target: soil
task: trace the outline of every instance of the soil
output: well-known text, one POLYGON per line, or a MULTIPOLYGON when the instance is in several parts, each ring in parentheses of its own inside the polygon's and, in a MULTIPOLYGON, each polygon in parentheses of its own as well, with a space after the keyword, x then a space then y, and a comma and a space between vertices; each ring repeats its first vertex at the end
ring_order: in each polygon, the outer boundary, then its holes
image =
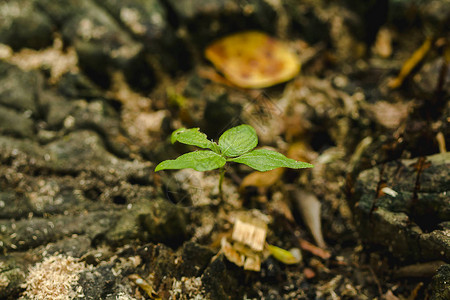
POLYGON ((289 1, 249 0, 245 1, 131 0, 13 0, 0 2, 0 299, 450 299, 450 155, 450 101, 450 13, 447 0, 423 1, 386 0, 382 1, 289 1), (215 141, 226 130, 241 123, 254 126, 259 138, 258 147, 269 147, 292 158, 314 164, 314 169, 272 171, 260 174, 243 165, 227 165, 222 198, 218 192, 219 171, 168 170, 155 173, 154 168, 160 162, 196 149, 179 143, 170 144, 170 134, 180 127, 197 127, 215 141), (302 72, 287 82, 263 89, 240 89, 216 72, 204 56, 205 48, 221 36, 247 30, 262 31, 281 40, 298 54, 302 72), (267 233, 262 253, 239 245, 232 231, 238 220, 246 220, 267 233), (299 260, 290 265, 267 253, 268 244, 296 253, 299 260), (244 251, 260 271, 253 271, 230 258, 233 251, 244 251))

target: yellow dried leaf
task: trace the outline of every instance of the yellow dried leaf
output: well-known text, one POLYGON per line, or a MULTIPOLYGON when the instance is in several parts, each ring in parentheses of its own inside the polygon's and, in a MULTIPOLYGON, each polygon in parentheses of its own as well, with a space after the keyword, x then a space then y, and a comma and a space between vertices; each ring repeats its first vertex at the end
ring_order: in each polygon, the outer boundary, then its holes
POLYGON ((286 156, 289 158, 294 159, 300 161, 310 162, 317 158, 317 153, 313 151, 309 144, 299 141, 301 142, 296 142, 290 145, 287 152, 286 156))
POLYGON ((251 173, 244 178, 241 184, 240 189, 242 192, 246 187, 251 186, 262 187, 266 188, 274 185, 281 177, 285 170, 284 168, 278 168, 266 172, 262 172, 256 171, 251 173))
POLYGON ((248 31, 230 35, 216 41, 206 48, 205 55, 226 78, 239 87, 248 88, 261 88, 271 86, 291 79, 299 73, 300 69, 300 64, 298 58, 290 50, 287 46, 280 41, 263 33, 255 31, 248 31))
POLYGON ((271 245, 268 244, 267 247, 272 256, 276 259, 285 264, 296 264, 300 262, 302 258, 301 259, 301 255, 298 249, 296 249, 296 253, 295 257, 294 254, 287 250, 271 245))

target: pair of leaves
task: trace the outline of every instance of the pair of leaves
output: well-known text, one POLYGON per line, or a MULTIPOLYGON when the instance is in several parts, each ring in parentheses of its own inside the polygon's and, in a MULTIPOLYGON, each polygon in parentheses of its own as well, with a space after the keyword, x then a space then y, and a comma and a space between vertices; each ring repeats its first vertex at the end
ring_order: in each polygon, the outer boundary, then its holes
POLYGON ((167 160, 162 162, 156 167, 155 171, 167 169, 180 169, 191 168, 197 171, 207 171, 223 167, 227 161, 245 164, 259 171, 268 171, 280 167, 296 168, 295 169, 314 167, 310 164, 296 161, 288 158, 277 152, 265 149, 252 150, 256 147, 258 140, 257 135, 253 127, 246 125, 241 125, 232 128, 224 132, 219 139, 218 144, 212 141, 208 140, 206 135, 200 132, 198 128, 187 129, 183 128, 174 131, 171 137, 171 143, 179 142, 210 150, 202 150, 188 153, 181 156, 174 160, 167 160))

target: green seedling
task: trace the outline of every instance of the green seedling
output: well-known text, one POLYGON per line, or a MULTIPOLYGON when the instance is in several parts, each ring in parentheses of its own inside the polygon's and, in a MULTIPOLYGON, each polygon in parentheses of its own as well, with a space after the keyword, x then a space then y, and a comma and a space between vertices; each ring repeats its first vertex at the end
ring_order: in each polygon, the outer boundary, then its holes
POLYGON ((248 125, 239 125, 224 132, 220 137, 218 143, 208 140, 206 135, 197 128, 186 129, 182 128, 177 130, 172 133, 171 138, 172 143, 178 142, 210 150, 200 150, 184 154, 174 160, 165 160, 156 166, 155 171, 170 169, 180 169, 191 168, 197 171, 207 171, 216 169, 220 169, 219 190, 220 197, 222 194, 222 184, 225 172, 225 164, 228 162, 235 162, 244 164, 258 171, 262 172, 272 170, 280 167, 284 167, 296 169, 307 168, 313 168, 311 164, 290 159, 278 152, 265 149, 258 149, 254 150, 258 143, 258 138, 255 129, 248 125))

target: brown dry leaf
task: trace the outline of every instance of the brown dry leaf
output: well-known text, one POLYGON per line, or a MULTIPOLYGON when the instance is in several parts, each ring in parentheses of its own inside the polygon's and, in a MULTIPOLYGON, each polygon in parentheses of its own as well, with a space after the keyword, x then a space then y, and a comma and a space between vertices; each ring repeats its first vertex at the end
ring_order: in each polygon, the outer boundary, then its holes
POLYGON ((216 72, 213 68, 207 67, 209 68, 199 68, 198 71, 198 75, 202 78, 207 79, 211 81, 216 83, 221 84, 235 88, 239 88, 229 80, 216 72))
POLYGON ((311 162, 317 158, 317 153, 313 151, 309 144, 302 142, 296 142, 290 145, 286 155, 289 158, 294 159, 298 161, 311 162))
POLYGON ((295 223, 295 220, 291 210, 290 206, 285 199, 284 193, 280 192, 275 192, 272 196, 272 200, 268 203, 269 211, 277 212, 277 213, 282 215, 288 220, 293 223, 295 223))
POLYGON ((281 177, 285 170, 284 168, 278 168, 266 172, 262 172, 256 171, 251 173, 244 178, 240 186, 240 191, 243 191, 246 187, 251 186, 253 186, 267 188, 275 184, 281 177))
POLYGON ((206 48, 205 53, 206 58, 212 62, 218 70, 220 70, 228 80, 240 87, 247 88, 261 88, 271 86, 291 79, 299 73, 300 69, 300 64, 298 59, 290 50, 287 46, 280 41, 261 32, 253 31, 247 31, 245 32, 233 34, 216 41, 206 48))
POLYGON ((231 243, 229 243, 225 237, 223 238, 222 239, 221 246, 222 246, 221 250, 229 261, 232 262, 238 266, 243 266, 245 261, 245 256, 234 249, 231 243))
POLYGON ((257 252, 242 244, 238 242, 231 244, 224 236, 221 243, 222 247, 221 250, 224 254, 227 259, 235 264, 240 267, 242 267, 246 270, 259 272, 261 267, 261 258, 260 256, 261 252, 257 252))

